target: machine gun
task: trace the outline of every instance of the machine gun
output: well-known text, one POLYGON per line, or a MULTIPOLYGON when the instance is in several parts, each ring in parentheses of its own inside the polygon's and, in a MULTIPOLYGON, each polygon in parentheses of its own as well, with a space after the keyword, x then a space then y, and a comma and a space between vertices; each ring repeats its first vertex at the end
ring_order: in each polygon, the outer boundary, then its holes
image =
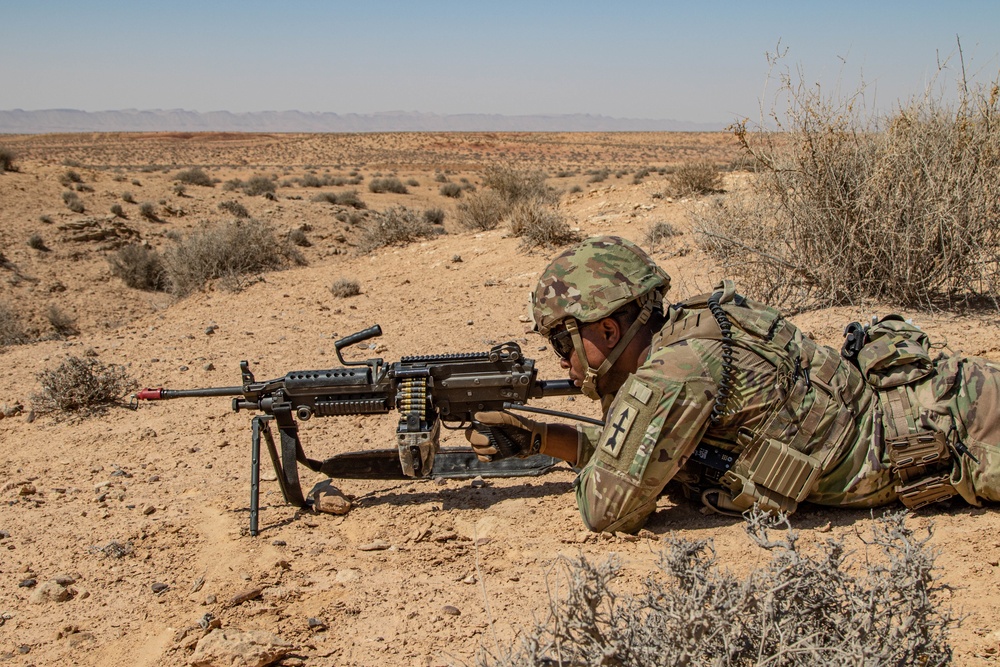
MULTIPOLYGON (((482 463, 469 448, 439 448, 440 427, 459 429, 473 424, 473 415, 478 411, 523 410, 601 423, 569 413, 526 407, 528 399, 576 394, 581 391, 570 380, 539 381, 533 360, 524 358, 516 342, 499 343, 487 352, 410 356, 392 364, 377 358, 354 362, 345 361, 340 350, 382 334, 379 324, 336 341, 335 350, 342 367, 321 370, 293 371, 280 378, 258 383, 245 360, 240 363, 242 382, 240 386, 178 390, 145 388, 133 396, 134 401, 233 395, 233 411, 250 410, 263 412, 252 419, 250 534, 258 534, 260 440, 263 435, 285 501, 299 507, 307 507, 298 478, 297 463, 333 478, 398 479, 427 477, 506 476, 541 474, 557 461, 547 455, 482 463), (297 422, 322 417, 387 413, 393 410, 399 411, 395 448, 345 453, 320 461, 306 457, 299 438, 297 422), (280 432, 280 455, 268 425, 273 418, 280 432)), ((504 454, 511 450, 511 443, 500 430, 475 423, 504 454)))

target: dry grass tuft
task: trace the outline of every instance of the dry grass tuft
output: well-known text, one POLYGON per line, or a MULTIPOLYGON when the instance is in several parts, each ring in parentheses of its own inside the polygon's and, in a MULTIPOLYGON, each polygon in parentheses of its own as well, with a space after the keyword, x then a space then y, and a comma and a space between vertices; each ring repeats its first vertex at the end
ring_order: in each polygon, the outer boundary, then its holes
POLYGON ((182 184, 193 185, 205 187, 214 187, 214 181, 201 167, 194 167, 178 172, 174 178, 182 184))
POLYGON ((560 213, 539 199, 531 199, 513 204, 507 216, 512 234, 521 238, 521 249, 528 250, 536 247, 553 248, 580 241, 580 235, 573 231, 560 213))
POLYGON ((330 290, 333 295, 338 298, 346 298, 358 295, 361 293, 360 283, 357 280, 348 278, 339 278, 331 284, 330 290))
POLYGON ((722 192, 722 174, 716 165, 709 161, 701 160, 681 165, 668 175, 667 182, 668 194, 675 197, 698 196, 722 192))
POLYGON ((17 154, 12 150, 5 147, 0 147, 0 173, 9 172, 17 172, 19 170, 16 164, 17 154))

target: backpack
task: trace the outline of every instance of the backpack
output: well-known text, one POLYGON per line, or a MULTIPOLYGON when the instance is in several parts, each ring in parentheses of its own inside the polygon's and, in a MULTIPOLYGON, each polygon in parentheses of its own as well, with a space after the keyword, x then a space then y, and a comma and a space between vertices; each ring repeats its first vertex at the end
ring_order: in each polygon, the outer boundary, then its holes
POLYGON ((851 323, 845 330, 846 339, 841 354, 859 368, 868 383, 876 389, 886 389, 913 383, 933 373, 934 367, 930 354, 931 344, 927 334, 916 325, 897 314, 891 314, 864 327, 858 322, 851 323))

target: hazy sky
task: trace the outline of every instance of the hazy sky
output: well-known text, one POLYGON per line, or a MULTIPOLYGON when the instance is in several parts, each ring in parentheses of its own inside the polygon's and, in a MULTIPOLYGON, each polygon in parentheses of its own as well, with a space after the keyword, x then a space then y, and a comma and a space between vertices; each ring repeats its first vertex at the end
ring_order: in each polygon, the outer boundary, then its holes
POLYGON ((211 1, 0 0, 0 109, 74 108, 92 111, 129 108, 249 111, 290 110, 365 113, 397 110, 442 113, 554 114, 587 113, 618 117, 727 122, 738 116, 758 117, 768 71, 766 53, 787 47, 786 64, 829 90, 854 87, 862 74, 883 104, 920 92, 936 73, 938 60, 952 56, 949 71, 958 72, 956 34, 961 38, 967 73, 989 82, 1000 72, 1000 1, 821 2, 711 2, 463 1, 211 1))

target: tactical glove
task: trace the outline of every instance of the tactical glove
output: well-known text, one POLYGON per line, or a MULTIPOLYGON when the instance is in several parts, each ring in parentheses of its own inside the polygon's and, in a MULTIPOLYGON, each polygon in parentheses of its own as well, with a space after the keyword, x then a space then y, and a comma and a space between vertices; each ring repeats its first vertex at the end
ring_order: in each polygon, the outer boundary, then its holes
POLYGON ((537 454, 544 444, 547 434, 548 425, 508 413, 507 412, 479 412, 474 415, 473 426, 465 430, 465 435, 480 460, 486 462, 494 461, 513 456, 523 458, 537 454))

